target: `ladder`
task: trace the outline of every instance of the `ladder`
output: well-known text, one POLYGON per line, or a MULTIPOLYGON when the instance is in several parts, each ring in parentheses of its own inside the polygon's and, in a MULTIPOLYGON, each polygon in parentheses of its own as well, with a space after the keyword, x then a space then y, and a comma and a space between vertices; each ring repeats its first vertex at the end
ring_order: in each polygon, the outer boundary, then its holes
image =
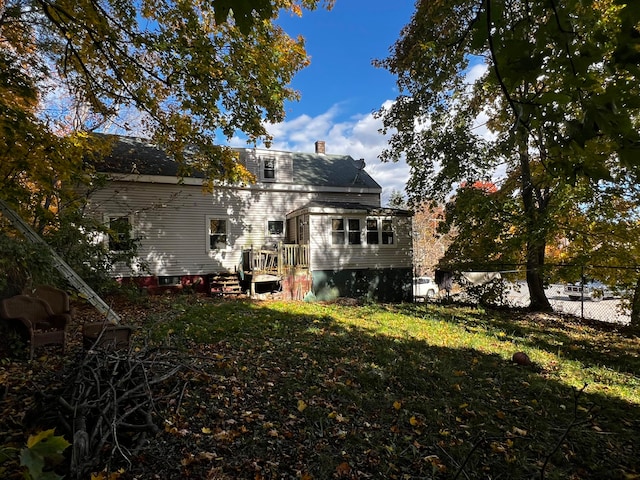
POLYGON ((62 275, 69 284, 76 288, 80 295, 84 298, 109 320, 117 324, 120 322, 120 318, 102 299, 91 287, 87 285, 77 273, 16 213, 12 210, 4 200, 0 199, 0 211, 13 225, 20 232, 32 243, 42 245, 49 249, 54 266, 62 275))

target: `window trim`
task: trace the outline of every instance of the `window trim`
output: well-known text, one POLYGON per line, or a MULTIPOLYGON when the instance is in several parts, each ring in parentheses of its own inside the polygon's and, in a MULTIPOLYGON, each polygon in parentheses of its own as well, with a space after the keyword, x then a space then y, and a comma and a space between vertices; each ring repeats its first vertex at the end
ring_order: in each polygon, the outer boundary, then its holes
POLYGON ((206 218, 205 228, 206 240, 205 244, 207 253, 216 252, 228 251, 230 249, 229 234, 230 223, 228 217, 219 216, 215 215, 207 215, 206 218), (211 230, 211 221, 214 220, 223 221, 225 226, 225 240, 224 247, 216 248, 211 248, 211 239, 212 235, 211 230))

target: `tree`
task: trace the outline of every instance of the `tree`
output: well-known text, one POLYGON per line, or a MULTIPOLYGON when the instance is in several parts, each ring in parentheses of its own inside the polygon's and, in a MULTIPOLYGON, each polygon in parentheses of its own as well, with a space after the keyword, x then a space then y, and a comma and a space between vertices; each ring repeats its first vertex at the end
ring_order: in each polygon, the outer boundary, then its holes
MULTIPOLYGON (((110 148, 85 133, 122 120, 122 112, 137 111, 139 126, 182 165, 181 174, 197 168, 211 180, 250 181, 252 176, 239 164, 233 151, 217 144, 241 131, 250 142, 271 141, 264 124, 284 119, 284 101, 296 99, 298 94, 288 86, 294 74, 308 64, 303 38, 292 39, 274 22, 281 11, 300 15, 303 8, 315 9, 319 0, 213 0, 195 1, 74 0, 8 0, 0 4, 0 187, 3 196, 41 233, 59 232, 65 221, 59 218, 66 208, 76 227, 83 200, 74 197, 77 182, 90 181, 90 172, 83 160, 93 154, 103 154, 110 148), (49 108, 48 98, 66 97, 74 109, 60 113, 49 108)), ((330 8, 333 0, 325 0, 324 5, 330 8)))
POLYGON ((403 194, 399 191, 394 189, 390 194, 388 202, 388 206, 391 208, 406 209, 407 207, 406 200, 403 194))
MULTIPOLYGON (((263 0, 252 5, 238 0, 136 2, 132 0, 97 2, 93 0, 31 0, 25 1, 8 1, 0 18, 0 31, 4 40, 0 54, 8 72, 15 70, 17 81, 5 76, 2 83, 20 87, 22 96, 30 100, 30 104, 17 107, 23 116, 28 110, 27 123, 39 123, 33 116, 35 103, 42 100, 48 91, 69 93, 77 106, 90 111, 91 128, 95 129, 118 116, 121 109, 132 107, 138 111, 149 134, 184 164, 186 151, 190 151, 189 160, 213 178, 235 180, 246 178, 246 172, 236 164, 232 152, 216 145, 218 133, 228 138, 240 130, 252 141, 262 138, 269 143, 265 122, 278 122, 284 117, 284 101, 297 98, 297 94, 288 85, 293 75, 308 63, 303 38, 291 39, 273 22, 281 9, 301 14, 301 6, 314 8, 318 0, 263 0), (226 21, 231 7, 234 15, 226 21)), ((16 127, 16 117, 2 112, 8 128, 16 127)), ((48 133, 50 125, 45 123, 42 127, 48 133)))
POLYGON ((501 187, 505 199, 514 200, 520 219, 517 231, 524 253, 532 310, 551 310, 543 289, 546 242, 555 235, 553 206, 562 203, 555 194, 571 195, 571 186, 585 177, 595 182, 629 176, 638 179, 640 139, 638 132, 640 40, 640 6, 616 0, 595 1, 569 0, 561 2, 541 0, 455 0, 448 2, 422 0, 388 58, 376 63, 395 74, 401 94, 391 107, 378 111, 383 120, 383 131, 395 130, 382 159, 395 161, 405 154, 412 173, 407 187, 413 198, 430 198, 442 201, 460 181, 472 183, 504 170, 507 179, 501 187), (480 117, 493 136, 483 138, 478 132, 480 117), (486 67, 476 80, 470 76, 470 65, 475 73, 482 59, 486 67))
MULTIPOLYGON (((564 215, 556 219, 562 230, 562 235, 567 245, 560 251, 558 260, 564 264, 590 267, 586 274, 616 288, 631 311, 631 326, 640 328, 640 244, 638 240, 640 236, 640 186, 628 178, 621 178, 613 182, 600 182, 595 186, 583 181, 573 189, 571 201, 563 205, 564 215)), ((584 272, 584 268, 579 271, 574 269, 574 282, 576 274, 584 272)))
POLYGON ((412 221, 414 262, 417 276, 428 274, 433 275, 438 265, 442 260, 446 251, 456 235, 455 227, 446 233, 441 231, 441 226, 445 219, 445 209, 441 206, 434 206, 426 202, 416 206, 412 221))

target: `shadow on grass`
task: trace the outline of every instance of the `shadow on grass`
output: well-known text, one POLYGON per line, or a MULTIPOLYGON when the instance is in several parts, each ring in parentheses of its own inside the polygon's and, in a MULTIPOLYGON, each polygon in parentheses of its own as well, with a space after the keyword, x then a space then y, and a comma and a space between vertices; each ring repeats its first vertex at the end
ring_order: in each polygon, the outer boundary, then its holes
MULTIPOLYGON (((372 320, 378 307, 341 309, 321 305, 226 302, 187 307, 178 315, 164 317, 153 325, 156 340, 184 346, 197 360, 200 374, 187 382, 177 411, 163 412, 177 428, 168 432, 128 469, 132 475, 159 468, 176 478, 427 478, 618 478, 637 473, 639 406, 602 395, 573 389, 536 369, 519 367, 496 354, 486 354, 472 348, 449 348, 441 346, 437 337, 419 339, 398 329, 387 331, 383 320, 372 320)), ((471 331, 502 329, 542 349, 553 345, 533 335, 534 327, 492 320, 475 310, 454 311, 447 320, 471 331)), ((404 314, 423 315, 426 323, 436 314, 400 306, 404 314)), ((601 363, 616 359, 613 353, 602 354, 601 363)))
MULTIPOLYGON (((640 341, 634 332, 625 327, 596 321, 585 321, 569 316, 547 315, 515 310, 501 310, 484 313, 480 310, 466 308, 458 310, 454 307, 445 309, 449 314, 442 314, 439 307, 431 306, 428 313, 441 319, 464 327, 470 330, 483 330, 503 333, 502 340, 516 342, 524 348, 535 348, 554 354, 561 352, 562 357, 580 362, 585 366, 602 365, 616 371, 636 375, 640 372, 640 341)), ((416 313, 414 305, 406 305, 400 308, 406 314, 411 315, 416 313)))

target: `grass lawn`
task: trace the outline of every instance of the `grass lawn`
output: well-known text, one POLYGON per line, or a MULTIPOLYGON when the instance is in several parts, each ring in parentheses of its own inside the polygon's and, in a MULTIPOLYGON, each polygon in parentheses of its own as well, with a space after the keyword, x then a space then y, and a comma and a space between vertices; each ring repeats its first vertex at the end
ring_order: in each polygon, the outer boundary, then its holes
POLYGON ((613 326, 583 323, 571 318, 521 312, 489 312, 476 309, 428 304, 356 305, 236 301, 219 301, 193 296, 150 298, 146 307, 136 310, 140 326, 136 339, 150 338, 154 345, 176 348, 188 359, 189 368, 180 374, 180 387, 173 396, 157 405, 157 420, 164 428, 145 450, 121 465, 120 478, 273 479, 277 478, 324 479, 338 478, 459 479, 573 479, 640 478, 640 343, 637 336, 613 326), (521 367, 510 360, 515 352, 524 351, 534 364, 521 367))

